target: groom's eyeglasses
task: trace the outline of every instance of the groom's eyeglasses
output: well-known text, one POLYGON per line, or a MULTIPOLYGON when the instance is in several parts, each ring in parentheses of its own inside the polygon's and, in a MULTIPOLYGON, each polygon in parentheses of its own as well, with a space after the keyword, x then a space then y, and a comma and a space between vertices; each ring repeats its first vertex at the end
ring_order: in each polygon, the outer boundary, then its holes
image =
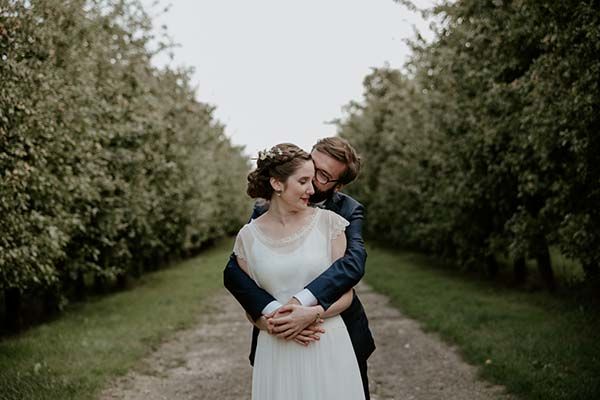
POLYGON ((325 172, 320 169, 316 168, 315 171, 315 178, 319 183, 323 184, 327 184, 331 182, 337 182, 340 180, 338 179, 330 179, 330 178, 325 172))

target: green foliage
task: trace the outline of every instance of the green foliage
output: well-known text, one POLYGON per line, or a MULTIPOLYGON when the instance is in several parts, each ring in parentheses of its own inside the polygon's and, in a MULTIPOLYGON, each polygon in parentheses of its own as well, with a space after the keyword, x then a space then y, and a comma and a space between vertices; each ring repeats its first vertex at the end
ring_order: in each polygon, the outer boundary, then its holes
POLYGON ((98 393, 118 376, 122 376, 137 365, 140 359, 153 351, 176 332, 197 324, 199 317, 208 313, 218 311, 210 304, 211 296, 219 295, 222 285, 222 262, 229 256, 233 243, 229 238, 218 242, 216 247, 203 251, 200 256, 192 258, 166 269, 146 274, 137 282, 134 290, 122 291, 70 307, 59 319, 30 329, 22 334, 0 341, 0 399, 5 400, 27 399, 32 400, 77 400, 98 399, 98 393))
POLYGON ((392 303, 409 316, 418 320, 423 328, 439 333, 445 340, 457 346, 465 360, 477 367, 480 375, 487 380, 501 385, 521 399, 578 399, 583 400, 599 398, 600 382, 597 378, 597 371, 600 366, 600 344, 597 339, 598 311, 583 307, 577 307, 568 300, 543 292, 531 293, 499 286, 491 287, 487 282, 446 269, 432 258, 417 253, 401 252, 380 248, 369 248, 369 266, 365 278, 374 289, 389 296, 392 303))
POLYGON ((123 0, 89 1, 14 1, 0 0, 0 211, 0 290, 16 290, 23 293, 66 293, 74 283, 92 278, 101 282, 139 274, 160 264, 169 258, 190 254, 207 242, 235 229, 243 220, 246 203, 242 195, 248 163, 240 148, 232 145, 213 116, 213 107, 195 101, 189 70, 157 69, 150 64, 151 20, 137 1, 123 0))
POLYGON ((431 11, 440 19, 436 39, 429 43, 418 40, 412 43, 413 53, 406 75, 386 68, 374 70, 365 80, 364 103, 349 105, 347 117, 339 123, 339 133, 353 142, 363 151, 366 165, 362 183, 350 189, 368 208, 367 232, 394 243, 437 253, 454 258, 467 267, 496 270, 495 254, 508 254, 513 261, 524 257, 535 259, 549 285, 553 285, 548 248, 555 245, 566 256, 584 266, 588 280, 596 279, 600 262, 600 244, 598 203, 600 199, 600 143, 597 135, 600 94, 598 86, 600 37, 600 11, 597 1, 488 1, 462 0, 440 5, 431 11))

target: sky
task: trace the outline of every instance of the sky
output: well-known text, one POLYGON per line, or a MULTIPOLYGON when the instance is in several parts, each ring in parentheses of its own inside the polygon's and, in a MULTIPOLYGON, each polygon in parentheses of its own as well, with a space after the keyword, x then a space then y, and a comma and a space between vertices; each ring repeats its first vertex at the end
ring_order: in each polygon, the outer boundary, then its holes
MULTIPOLYGON (((192 82, 197 89, 197 100, 216 106, 215 117, 225 125, 225 132, 235 145, 245 145, 245 153, 252 157, 260 150, 282 142, 292 142, 309 151, 318 138, 336 135, 336 126, 328 122, 344 117, 342 107, 352 101, 361 101, 363 92, 362 81, 373 67, 382 67, 387 64, 394 68, 402 68, 410 52, 403 40, 414 37, 414 28, 428 36, 428 22, 392 0, 308 0, 300 1, 278 0, 158 0, 158 6, 152 7, 153 0, 142 0, 143 4, 154 18, 157 35, 162 24, 171 38, 178 44, 171 60, 165 53, 152 60, 158 66, 166 65, 194 67, 192 82), (170 4, 169 12, 161 14, 161 9, 170 4)), ((417 7, 429 7, 434 0, 416 0, 417 7)))

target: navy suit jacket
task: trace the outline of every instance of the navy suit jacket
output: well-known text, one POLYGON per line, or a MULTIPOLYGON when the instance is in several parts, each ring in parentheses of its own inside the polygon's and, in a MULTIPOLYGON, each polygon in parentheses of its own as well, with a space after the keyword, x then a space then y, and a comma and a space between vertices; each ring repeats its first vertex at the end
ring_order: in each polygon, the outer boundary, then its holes
MULTIPOLYGON (((363 206, 351 197, 339 192, 334 194, 325 202, 324 207, 344 217, 350 224, 346 227, 347 247, 344 257, 337 260, 325 271, 305 287, 317 298, 319 304, 326 310, 345 293, 356 285, 364 275, 367 255, 362 237, 362 228, 364 212, 363 206)), ((224 285, 234 296, 250 316, 255 320, 261 317, 263 308, 275 299, 263 289, 239 267, 235 256, 233 253, 224 271, 224 285)), ((375 349, 375 344, 368 326, 368 320, 358 296, 354 293, 352 304, 341 314, 347 328, 358 360, 365 361, 375 349)), ((253 365, 258 329, 254 328, 249 362, 253 365)), ((256 205, 251 219, 257 218, 267 210, 265 206, 256 205)))

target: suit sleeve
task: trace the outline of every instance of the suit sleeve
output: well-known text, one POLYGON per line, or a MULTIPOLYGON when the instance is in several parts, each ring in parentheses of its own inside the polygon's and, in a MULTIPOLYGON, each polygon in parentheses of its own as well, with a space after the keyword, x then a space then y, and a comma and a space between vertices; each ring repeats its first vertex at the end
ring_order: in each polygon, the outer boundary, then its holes
MULTIPOLYGON (((262 310, 271 302, 275 300, 268 292, 258 286, 255 281, 242 270, 238 264, 235 254, 232 253, 224 270, 223 275, 224 285, 236 299, 245 310, 256 321, 262 314, 262 310)), ((255 208, 251 219, 255 218, 258 214, 257 208, 255 208)))
POLYGON ((364 207, 359 203, 348 216, 342 215, 349 223, 345 231, 347 242, 346 252, 344 256, 336 261, 325 271, 305 287, 317 298, 319 304, 326 310, 338 299, 345 293, 356 285, 364 275, 365 271, 365 264, 367 255, 362 236, 362 229, 364 214, 364 207))

